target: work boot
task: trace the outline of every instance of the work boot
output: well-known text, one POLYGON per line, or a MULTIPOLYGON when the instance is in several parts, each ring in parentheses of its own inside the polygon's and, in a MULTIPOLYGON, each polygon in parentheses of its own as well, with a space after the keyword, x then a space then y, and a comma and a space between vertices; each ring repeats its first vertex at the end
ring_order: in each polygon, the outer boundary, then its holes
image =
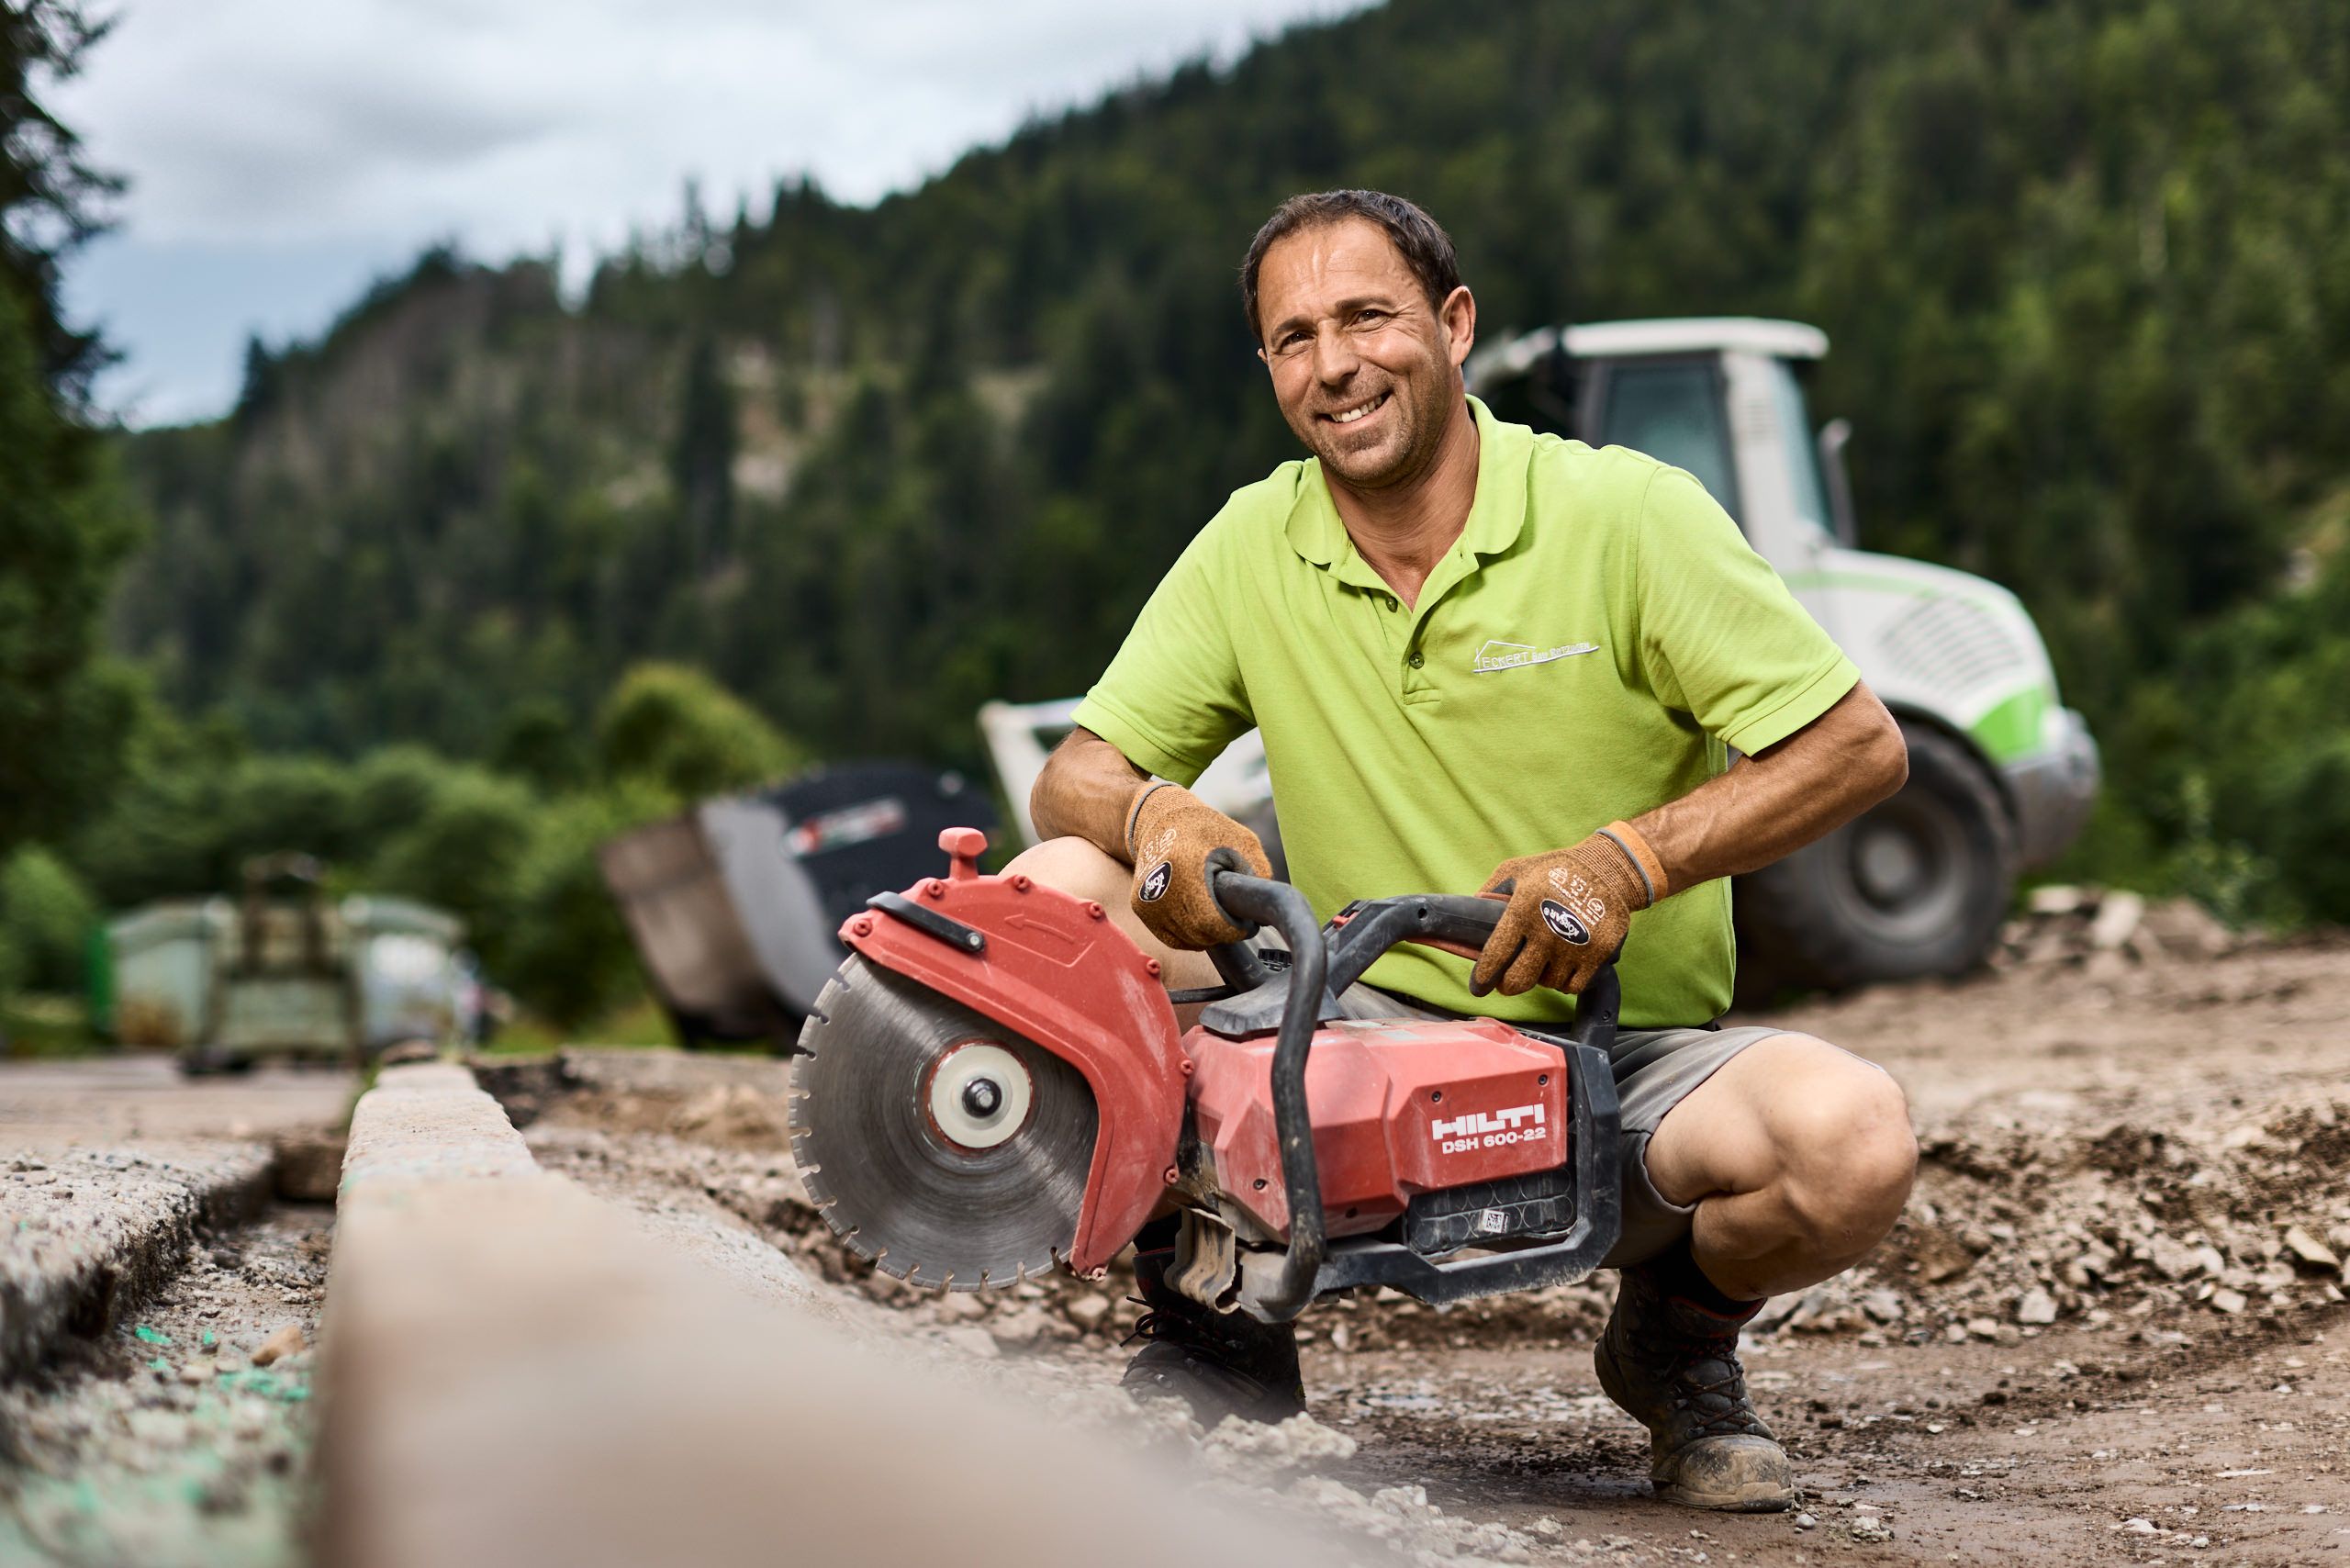
POLYGON ((1796 1495, 1789 1459, 1753 1408, 1736 1351, 1740 1330, 1762 1303, 1737 1303, 1720 1295, 1695 1269, 1684 1251, 1621 1271, 1619 1294, 1594 1356, 1600 1384, 1609 1398, 1648 1428, 1651 1436, 1651 1480, 1657 1496, 1690 1506, 1737 1512, 1780 1512, 1793 1506, 1796 1495))
POLYGON ((1222 1313, 1179 1294, 1166 1279, 1174 1252, 1171 1247, 1136 1252, 1136 1273, 1145 1311, 1126 1342, 1146 1341, 1122 1376, 1122 1385, 1135 1399, 1183 1398, 1202 1425, 1213 1428, 1226 1416, 1237 1415, 1252 1421, 1274 1423, 1304 1410, 1304 1402, 1294 1329, 1289 1324, 1267 1325, 1240 1312, 1222 1313))

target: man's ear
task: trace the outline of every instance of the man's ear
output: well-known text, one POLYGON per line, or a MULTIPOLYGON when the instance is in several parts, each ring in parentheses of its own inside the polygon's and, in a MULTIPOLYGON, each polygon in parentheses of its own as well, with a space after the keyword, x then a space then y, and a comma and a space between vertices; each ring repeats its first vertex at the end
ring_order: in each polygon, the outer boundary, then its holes
POLYGON ((1475 342, 1476 308, 1473 297, 1466 286, 1457 286, 1438 307, 1438 317, 1448 336, 1450 363, 1457 368, 1464 363, 1475 342))

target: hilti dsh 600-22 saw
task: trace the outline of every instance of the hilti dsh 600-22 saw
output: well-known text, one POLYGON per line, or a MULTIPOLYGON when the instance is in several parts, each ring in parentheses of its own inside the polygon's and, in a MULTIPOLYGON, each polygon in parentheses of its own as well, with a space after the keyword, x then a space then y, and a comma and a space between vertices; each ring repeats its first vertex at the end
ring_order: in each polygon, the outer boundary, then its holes
POLYGON ((882 1270, 907 1282, 964 1290, 1007 1285, 1061 1265, 1094 1277, 1156 1213, 1181 1215, 1172 1282, 1192 1299, 1278 1323, 1328 1293, 1383 1284, 1433 1304, 1573 1282, 1595 1270, 1620 1227, 1617 1105, 1607 1058, 1618 1002, 1613 965, 1584 991, 1572 1036, 1539 1036, 1493 1020, 1345 1019, 1335 999, 1399 941, 1474 951, 1504 909, 1491 899, 1428 894, 1361 902, 1318 927, 1303 894, 1285 883, 1220 871, 1213 890, 1235 923, 1278 931, 1287 958, 1238 942, 1212 953, 1225 986, 1170 999, 1152 961, 1096 905, 1015 876, 980 874, 981 834, 956 828, 941 835, 948 874, 876 898, 840 932, 853 952, 821 994, 794 1067, 791 1139, 803 1178, 829 1226, 882 1270), (1179 1034, 1172 1002, 1208 1001, 1198 1026, 1179 1034))

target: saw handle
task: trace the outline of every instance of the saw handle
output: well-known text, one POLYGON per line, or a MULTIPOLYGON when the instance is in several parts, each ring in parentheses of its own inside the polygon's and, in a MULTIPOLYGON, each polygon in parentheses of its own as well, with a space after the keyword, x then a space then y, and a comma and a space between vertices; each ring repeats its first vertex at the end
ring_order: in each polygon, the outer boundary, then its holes
MULTIPOLYGON (((1290 1237, 1278 1280, 1250 1308, 1266 1322, 1292 1319, 1312 1299, 1328 1245, 1305 1089, 1306 1060, 1320 1021, 1317 1006, 1290 1006, 1281 1012, 1270 1072, 1275 1126, 1284 1190, 1290 1210, 1290 1237)), ((1289 996, 1323 997, 1330 952, 1304 896, 1288 883, 1225 871, 1212 875, 1209 883, 1219 907, 1237 923, 1273 926, 1289 946, 1292 962, 1287 979, 1289 996)))
POLYGON ((1344 935, 1338 937, 1333 984, 1348 967, 1346 955, 1356 946, 1378 942, 1377 951, 1368 951, 1362 968, 1393 944, 1415 943, 1473 960, 1479 958, 1507 907, 1507 895, 1432 894, 1376 901, 1340 917, 1339 931, 1350 933, 1359 923, 1365 928, 1350 941, 1344 935), (1404 921, 1386 913, 1389 909, 1401 909, 1404 921))
MULTIPOLYGON (((1497 925, 1507 901, 1482 895, 1403 895, 1353 905, 1334 922, 1326 984, 1334 994, 1341 994, 1392 946, 1409 941, 1474 959, 1497 925)), ((1605 1051, 1611 1048, 1620 1007, 1620 986, 1614 958, 1600 968, 1578 997, 1572 1039, 1605 1051)))

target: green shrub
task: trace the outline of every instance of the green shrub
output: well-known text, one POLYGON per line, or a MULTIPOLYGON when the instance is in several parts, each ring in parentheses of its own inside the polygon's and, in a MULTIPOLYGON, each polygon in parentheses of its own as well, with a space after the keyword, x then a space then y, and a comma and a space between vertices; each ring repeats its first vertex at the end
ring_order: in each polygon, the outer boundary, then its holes
POLYGON ((516 880, 532 842, 544 803, 523 784, 466 766, 434 760, 433 795, 417 820, 385 839, 359 881, 369 890, 406 894, 445 908, 464 920, 476 941, 513 918, 516 880))
POLYGON ((688 801, 747 788, 778 778, 800 765, 796 750, 768 722, 706 674, 683 665, 646 664, 631 668, 604 704, 597 726, 599 759, 610 778, 649 782, 688 801))
POLYGON ((551 791, 577 788, 587 780, 589 770, 585 730, 558 700, 542 697, 521 700, 508 713, 488 759, 489 766, 551 791))
POLYGON ((455 764, 430 749, 414 744, 385 746, 367 754, 352 770, 347 790, 345 827, 363 859, 379 851, 383 846, 426 821, 436 810, 455 764))
POLYGON ((331 864, 348 859, 357 845, 352 832, 354 776, 350 768, 322 756, 262 756, 247 761, 230 776, 223 803, 223 837, 227 853, 235 860, 282 850, 302 851, 331 864))
POLYGON ((76 991, 82 986, 87 941, 99 911, 82 882, 60 858, 40 846, 26 846, 0 864, 0 946, 10 955, 0 962, 0 990, 76 991), (15 969, 13 985, 6 969, 15 969))
POLYGON ((613 1010, 642 985, 632 943, 602 879, 596 850, 617 833, 675 811, 677 801, 658 790, 638 785, 563 799, 543 812, 512 880, 513 895, 502 929, 482 932, 481 949, 490 975, 525 1005, 562 1028, 570 1029, 613 1010))

